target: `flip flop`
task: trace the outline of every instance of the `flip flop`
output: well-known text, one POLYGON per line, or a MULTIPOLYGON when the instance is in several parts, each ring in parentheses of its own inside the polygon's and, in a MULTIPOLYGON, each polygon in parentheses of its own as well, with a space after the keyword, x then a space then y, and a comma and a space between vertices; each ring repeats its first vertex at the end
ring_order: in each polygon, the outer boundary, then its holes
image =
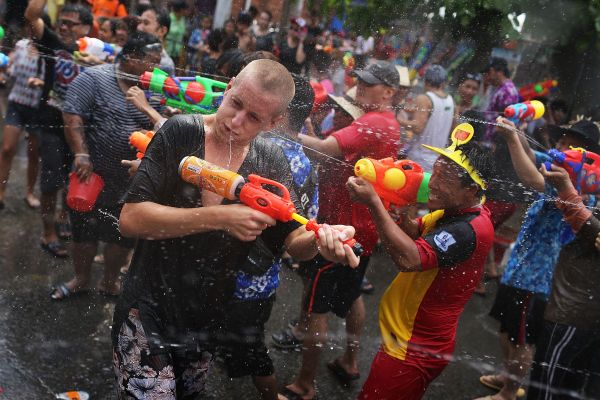
POLYGON ((56 301, 60 301, 65 299, 83 294, 87 292, 87 290, 83 290, 73 291, 67 287, 65 283, 62 283, 51 289, 50 296, 51 300, 56 301), (62 295, 60 297, 55 295, 57 291, 62 295))
MULTIPOLYGON (((481 384, 489 388, 499 391, 502 389, 503 385, 504 384, 500 384, 498 380, 496 379, 496 375, 482 375, 479 380, 481 384)), ((520 398, 525 396, 526 392, 523 388, 519 388, 517 392, 516 396, 520 398)))
POLYGON ((48 243, 44 243, 42 240, 40 243, 40 247, 55 257, 62 258, 67 258, 68 256, 68 252, 66 248, 58 241, 48 243))
POLYGON ((283 396, 288 400, 317 400, 317 398, 316 393, 314 397, 310 399, 306 399, 301 395, 295 392, 294 392, 286 387, 284 387, 280 392, 279 394, 283 396))
POLYGON ((333 372, 340 381, 346 384, 356 380, 360 379, 360 373, 355 373, 353 374, 349 373, 339 364, 337 359, 327 363, 328 369, 333 372))

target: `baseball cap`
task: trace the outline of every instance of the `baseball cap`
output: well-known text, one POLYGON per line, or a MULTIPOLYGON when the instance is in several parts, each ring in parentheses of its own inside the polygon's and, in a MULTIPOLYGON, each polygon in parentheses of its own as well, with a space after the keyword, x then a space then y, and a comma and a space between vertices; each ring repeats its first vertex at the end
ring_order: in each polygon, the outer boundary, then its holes
POLYGON ((353 72, 353 75, 358 77, 361 80, 371 85, 381 84, 395 88, 398 88, 400 83, 400 77, 398 72, 394 65, 385 61, 377 61, 374 63, 369 65, 364 69, 353 72))
POLYGON ((433 64, 426 69, 424 76, 424 81, 434 86, 438 86, 446 82, 447 78, 447 72, 441 65, 433 64))

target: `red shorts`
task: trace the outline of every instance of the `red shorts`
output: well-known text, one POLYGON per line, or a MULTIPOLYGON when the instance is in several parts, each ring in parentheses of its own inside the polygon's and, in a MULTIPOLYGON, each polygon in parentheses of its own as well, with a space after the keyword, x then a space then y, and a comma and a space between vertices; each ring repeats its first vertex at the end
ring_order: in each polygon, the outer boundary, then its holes
POLYGON ((420 359, 418 364, 409 363, 392 357, 380 349, 376 355, 372 363, 369 375, 358 397, 358 400, 410 400, 421 399, 430 383, 442 372, 448 362, 447 360, 431 360, 431 362, 420 359))

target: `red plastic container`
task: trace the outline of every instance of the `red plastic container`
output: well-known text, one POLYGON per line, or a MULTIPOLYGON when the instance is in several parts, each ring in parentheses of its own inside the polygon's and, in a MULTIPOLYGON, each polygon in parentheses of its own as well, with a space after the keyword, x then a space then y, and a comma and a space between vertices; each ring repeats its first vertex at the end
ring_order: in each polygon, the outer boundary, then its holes
POLYGON ((93 209, 98 196, 104 187, 104 182, 102 178, 94 172, 86 183, 79 180, 74 171, 70 175, 69 188, 66 200, 69 207, 74 210, 80 212, 88 212, 93 209))

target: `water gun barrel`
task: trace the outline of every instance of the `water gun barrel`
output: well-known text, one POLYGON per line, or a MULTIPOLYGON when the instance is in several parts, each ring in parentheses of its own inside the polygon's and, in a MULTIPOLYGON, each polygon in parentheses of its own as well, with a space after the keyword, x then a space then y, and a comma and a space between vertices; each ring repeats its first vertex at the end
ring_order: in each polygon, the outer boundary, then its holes
POLYGON ((154 136, 155 133, 153 131, 149 131, 145 133, 139 131, 135 131, 130 135, 129 142, 137 151, 136 157, 139 159, 143 158, 146 151, 147 147, 154 136))

